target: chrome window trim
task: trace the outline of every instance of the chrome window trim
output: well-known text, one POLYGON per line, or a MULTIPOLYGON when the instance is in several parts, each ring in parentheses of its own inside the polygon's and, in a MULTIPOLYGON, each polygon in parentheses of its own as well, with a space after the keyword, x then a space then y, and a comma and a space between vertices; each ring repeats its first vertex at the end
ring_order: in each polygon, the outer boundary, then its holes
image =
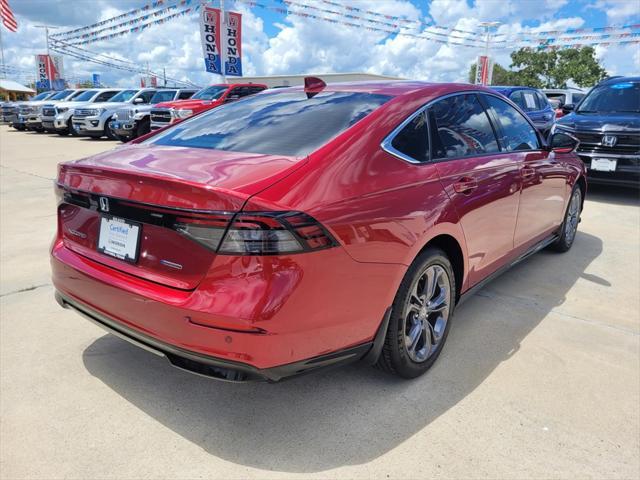
MULTIPOLYGON (((419 161, 402 153, 392 146, 392 142, 397 134, 418 115, 437 102, 454 96, 471 94, 492 96, 506 102, 511 107, 516 109, 521 116, 525 119, 536 134, 538 142, 538 148, 529 150, 519 150, 517 152, 528 151, 534 152, 543 150, 543 146, 536 127, 526 114, 520 110, 518 106, 508 98, 495 92, 477 89, 472 89, 446 94, 433 99, 420 107, 408 117, 386 136, 381 143, 380 146, 384 151, 394 156, 411 164, 420 164, 420 165, 473 157, 502 154, 515 152, 507 149, 502 146, 499 138, 495 137, 501 151, 484 154, 476 154, 458 157, 450 157, 438 159, 432 159, 431 143, 431 127, 428 114, 427 117, 427 128, 429 139, 429 160, 425 162, 419 161)), ((501 125, 493 125, 493 122, 486 109, 481 103, 482 108, 487 116, 495 135, 498 135, 494 128, 501 127, 501 125)))

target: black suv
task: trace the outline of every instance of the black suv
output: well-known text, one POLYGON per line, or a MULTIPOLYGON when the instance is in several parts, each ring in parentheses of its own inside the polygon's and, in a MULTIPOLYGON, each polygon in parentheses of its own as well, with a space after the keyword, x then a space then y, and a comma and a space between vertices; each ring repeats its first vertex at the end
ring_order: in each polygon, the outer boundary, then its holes
POLYGON ((565 105, 562 109, 571 111, 570 114, 559 119, 554 128, 568 132, 578 138, 580 145, 577 152, 587 166, 589 179, 593 182, 640 187, 640 77, 613 77, 602 82, 593 88, 581 101, 577 106, 565 105))

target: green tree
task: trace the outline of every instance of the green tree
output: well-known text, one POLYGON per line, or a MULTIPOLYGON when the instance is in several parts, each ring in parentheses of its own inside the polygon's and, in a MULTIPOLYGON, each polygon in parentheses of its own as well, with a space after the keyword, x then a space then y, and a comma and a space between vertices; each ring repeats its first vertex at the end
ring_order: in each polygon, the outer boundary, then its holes
POLYGON ((513 72, 519 83, 538 88, 566 88, 568 81, 571 80, 580 87, 592 86, 607 76, 606 70, 602 68, 595 57, 595 51, 592 47, 588 47, 559 50, 538 50, 526 47, 511 53, 511 68, 518 69, 513 72))
MULTIPOLYGON (((496 63, 494 65, 491 85, 520 85, 517 83, 513 83, 517 81, 514 77, 514 72, 507 69, 496 63)), ((469 82, 474 84, 475 80, 477 64, 475 63, 471 65, 469 73, 469 82)))

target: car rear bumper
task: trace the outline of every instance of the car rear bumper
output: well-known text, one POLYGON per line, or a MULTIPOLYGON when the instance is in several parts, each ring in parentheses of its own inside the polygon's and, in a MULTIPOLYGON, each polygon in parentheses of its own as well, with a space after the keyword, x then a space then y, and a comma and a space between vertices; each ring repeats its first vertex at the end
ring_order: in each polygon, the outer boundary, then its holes
POLYGON ((625 186, 640 187, 640 155, 630 155, 611 153, 585 152, 577 151, 578 154, 585 164, 587 168, 587 175, 590 182, 596 183, 625 186), (616 160, 616 170, 612 172, 608 172, 598 171, 591 169, 591 163, 593 158, 599 158, 616 160))
POLYGON ((206 278, 196 290, 186 291, 162 286, 121 272, 91 260, 67 248, 58 239, 53 245, 51 260, 53 283, 62 302, 110 329, 160 352, 176 366, 210 376, 229 380, 262 379, 273 381, 320 367, 358 359, 369 350, 406 267, 394 265, 356 264, 340 247, 311 254, 298 255, 299 262, 269 256, 261 272, 259 262, 242 257, 239 263, 229 263, 230 256, 215 261, 211 271, 228 273, 207 283, 206 278), (335 273, 350 267, 346 262, 355 263, 363 280, 357 283, 349 273, 335 273), (235 277, 231 272, 244 267, 245 271, 235 277), (313 266, 304 257, 314 257, 313 266), (226 369, 224 375, 215 369, 226 369))
POLYGON ((174 366, 192 373, 219 380, 231 382, 265 381, 274 382, 308 373, 323 368, 346 364, 369 356, 371 360, 378 357, 384 339, 388 318, 384 319, 376 336, 372 341, 336 352, 293 363, 271 368, 260 369, 245 363, 204 355, 166 343, 132 329, 78 301, 56 291, 55 296, 57 302, 64 308, 71 308, 98 326, 122 339, 156 355, 164 357, 174 366))

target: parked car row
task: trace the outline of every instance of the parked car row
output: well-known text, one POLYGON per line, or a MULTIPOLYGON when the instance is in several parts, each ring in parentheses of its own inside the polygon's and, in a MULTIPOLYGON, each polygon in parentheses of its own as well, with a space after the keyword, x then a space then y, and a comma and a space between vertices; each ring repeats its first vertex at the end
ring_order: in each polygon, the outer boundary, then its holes
POLYGON ((196 114, 239 99, 266 89, 266 84, 229 84, 213 85, 200 90, 189 88, 139 88, 135 89, 99 88, 71 89, 55 92, 45 92, 38 95, 30 101, 2 104, 2 120, 17 129, 98 138, 105 137, 126 142, 150 132, 152 128, 157 129, 170 125, 196 114))

